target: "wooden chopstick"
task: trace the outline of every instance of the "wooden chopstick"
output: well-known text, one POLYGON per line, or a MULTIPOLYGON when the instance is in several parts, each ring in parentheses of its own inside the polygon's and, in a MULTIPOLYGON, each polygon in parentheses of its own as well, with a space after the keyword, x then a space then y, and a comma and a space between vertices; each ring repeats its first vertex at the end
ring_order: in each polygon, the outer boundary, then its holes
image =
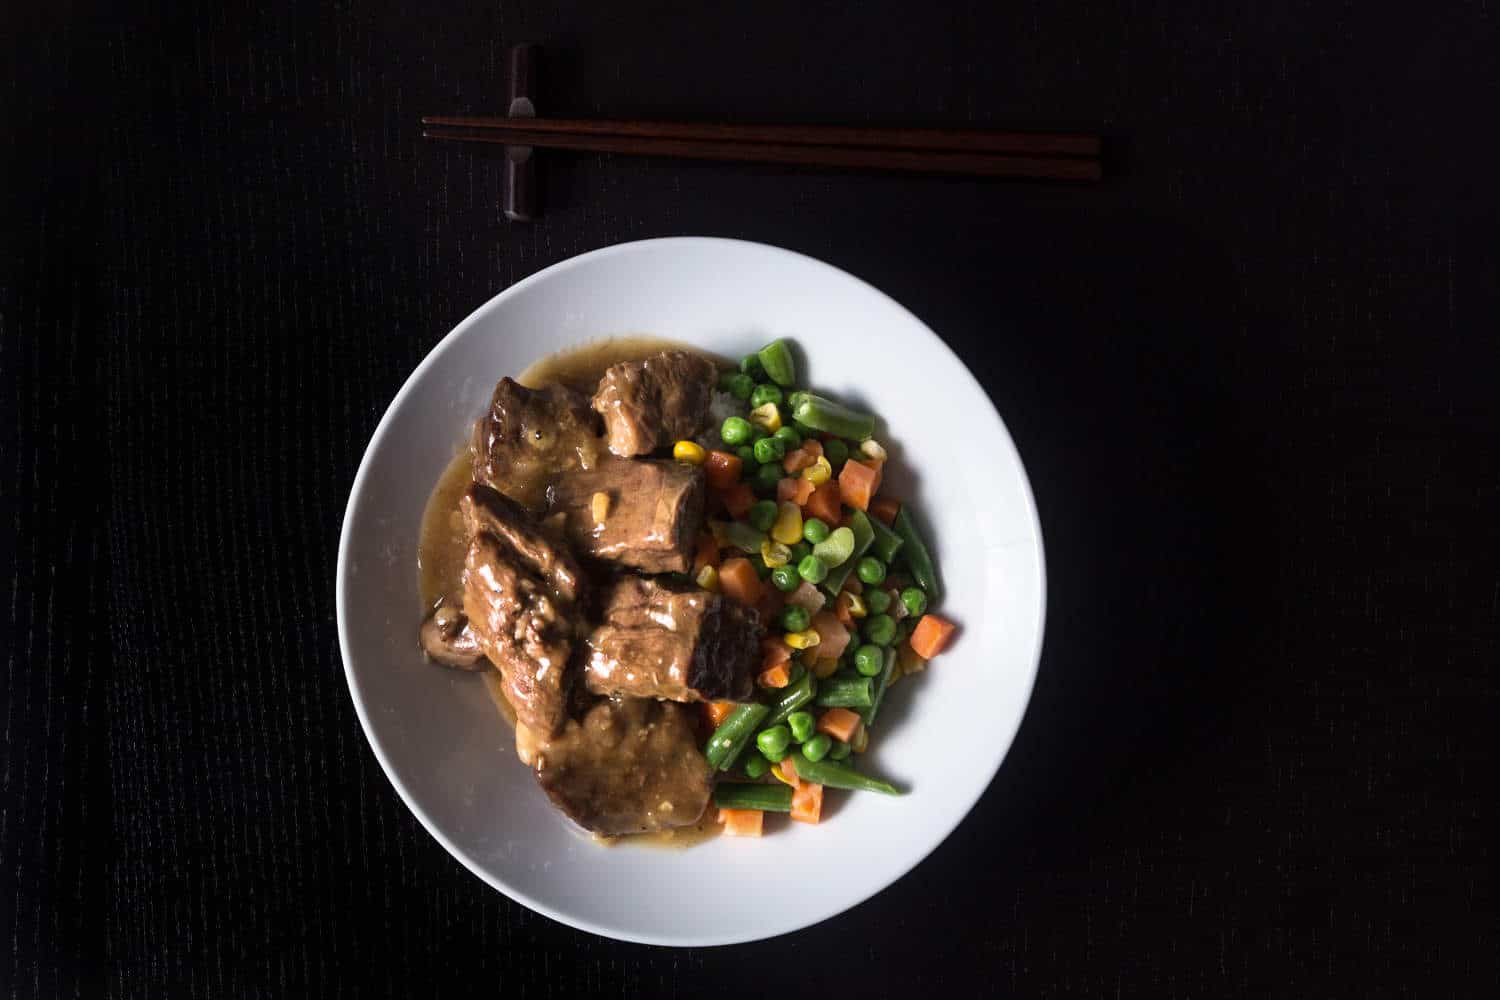
POLYGON ((1063 149, 1098 149, 1098 137, 1013 133, 985 133, 950 130, 893 130, 903 147, 873 146, 881 130, 805 126, 699 126, 687 123, 604 122, 534 119, 467 119, 465 124, 450 124, 458 119, 424 118, 426 138, 625 154, 831 167, 943 173, 995 177, 1087 181, 1098 181, 1103 174, 1098 156, 1057 153, 1060 144, 1063 149), (811 138, 840 134, 857 140, 851 144, 813 143, 811 138), (970 150, 961 142, 980 135, 986 143, 1004 149, 970 150), (770 141, 762 136, 787 134, 783 129, 798 132, 800 142, 770 141), (921 138, 931 139, 937 147, 913 145, 921 138), (1024 139, 1038 142, 1029 149, 1024 139), (714 137, 728 133, 736 138, 714 137))
POLYGON ((946 129, 891 128, 810 125, 730 124, 624 120, 556 119, 473 116, 424 116, 422 125, 474 129, 559 133, 565 134, 631 136, 697 141, 899 149, 1044 156, 1100 157, 1100 137, 1086 134, 946 129))

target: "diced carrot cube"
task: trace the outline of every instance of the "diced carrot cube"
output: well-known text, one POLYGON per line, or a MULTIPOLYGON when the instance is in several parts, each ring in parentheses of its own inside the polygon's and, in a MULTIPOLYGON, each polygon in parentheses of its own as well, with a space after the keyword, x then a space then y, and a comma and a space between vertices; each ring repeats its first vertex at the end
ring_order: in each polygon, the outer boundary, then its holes
POLYGON ((734 486, 739 480, 744 463, 738 456, 728 452, 715 450, 709 452, 704 463, 706 479, 711 487, 720 490, 726 490, 734 486))
POLYGON ((930 660, 942 652, 949 642, 956 629, 954 624, 934 614, 925 614, 909 638, 912 650, 924 660, 930 660))
POLYGON ((762 836, 764 814, 762 810, 752 809, 730 809, 720 808, 718 821, 724 825, 726 836, 757 837, 762 836))
POLYGON ((836 658, 842 655, 850 641, 850 633, 833 612, 824 609, 812 617, 812 627, 818 631, 820 641, 816 649, 819 658, 836 658))
POLYGON ((794 502, 800 507, 806 504, 808 499, 812 496, 815 488, 811 481, 799 477, 782 479, 778 482, 777 493, 778 502, 794 502))
POLYGON ((737 520, 745 519, 756 500, 752 489, 749 485, 743 482, 736 482, 731 486, 718 492, 726 511, 737 520))
POLYGON ((794 759, 790 754, 781 761, 780 766, 783 775, 794 787, 800 784, 801 782, 796 770, 794 759))
POLYGON ((817 487, 803 506, 806 514, 820 519, 831 526, 835 525, 839 522, 842 508, 841 489, 838 480, 831 480, 817 487))
POLYGON ((794 475, 815 463, 817 457, 810 454, 805 447, 800 447, 784 455, 782 464, 784 471, 794 475))
POLYGON ((695 579, 704 566, 719 566, 720 558, 718 544, 711 534, 705 533, 699 536, 694 557, 693 574, 695 579))
POLYGON ((880 466, 849 459, 846 463, 838 479, 843 503, 863 511, 867 510, 871 500, 878 491, 882 477, 880 466))
POLYGON ((753 607, 757 604, 761 596, 761 582, 749 560, 741 557, 736 557, 723 562, 719 569, 720 588, 722 592, 748 606, 753 607))
POLYGON ((808 782, 800 782, 793 792, 790 816, 792 820, 816 825, 820 819, 824 785, 808 782))
POLYGON ((762 688, 775 689, 785 688, 790 682, 790 675, 789 662, 782 662, 762 671, 757 678, 757 682, 762 688))
POLYGON ((834 738, 846 743, 850 742, 862 720, 858 714, 847 708, 830 708, 819 717, 816 727, 817 731, 826 733, 834 738))
POLYGON ((706 702, 706 713, 711 726, 716 727, 722 723, 727 716, 737 708, 736 703, 727 701, 706 702))

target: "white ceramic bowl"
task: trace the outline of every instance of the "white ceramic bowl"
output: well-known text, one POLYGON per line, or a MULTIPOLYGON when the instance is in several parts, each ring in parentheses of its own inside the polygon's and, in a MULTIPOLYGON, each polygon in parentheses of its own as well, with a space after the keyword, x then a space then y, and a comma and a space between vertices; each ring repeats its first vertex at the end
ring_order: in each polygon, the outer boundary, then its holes
POLYGON ((562 262, 512 286, 479 308, 438 344, 402 387, 375 431, 355 479, 343 524, 337 576, 337 621, 348 684, 366 734, 391 783, 419 820, 457 860, 496 889, 540 913, 589 932, 632 941, 683 946, 743 942, 791 931, 835 915, 873 895, 915 866, 955 828, 989 784, 1013 740, 1032 689, 1043 632, 1045 584, 1040 530, 1024 469, 1004 426, 976 379, 930 329, 882 292, 827 264, 771 246, 722 239, 680 238, 621 244, 562 262), (822 825, 787 824, 758 841, 722 837, 685 849, 595 845, 550 805, 513 752, 512 737, 477 678, 426 664, 416 646, 420 609, 416 552, 421 516, 429 491, 503 374, 517 374, 546 353, 601 337, 647 333, 737 357, 780 335, 794 339, 807 361, 800 378, 838 398, 869 406, 885 421, 878 435, 892 448, 891 489, 914 504, 925 523, 947 594, 940 610, 962 626, 953 646, 923 674, 894 686, 861 766, 910 790, 904 797, 832 792, 822 825))

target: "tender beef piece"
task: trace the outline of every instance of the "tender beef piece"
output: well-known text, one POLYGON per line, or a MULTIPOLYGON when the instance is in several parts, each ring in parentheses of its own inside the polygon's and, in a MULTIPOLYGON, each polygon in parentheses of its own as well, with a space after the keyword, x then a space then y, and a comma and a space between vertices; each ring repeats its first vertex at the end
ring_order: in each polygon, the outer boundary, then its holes
POLYGON ((458 669, 475 671, 484 669, 488 664, 477 638, 462 610, 461 601, 444 598, 424 622, 420 630, 420 641, 424 652, 430 660, 441 665, 458 669))
POLYGON ((547 536, 516 501, 477 483, 459 501, 471 538, 464 569, 464 611, 481 650, 500 671, 503 689, 520 722, 543 737, 556 733, 565 721, 569 679, 567 667, 573 648, 576 608, 583 582, 580 570, 563 543, 547 536))
POLYGON ((585 558, 652 573, 685 572, 691 568, 696 538, 702 526, 706 482, 701 468, 667 460, 638 460, 605 457, 593 470, 575 470, 560 475, 549 491, 549 511, 565 513, 565 532, 575 551, 585 558), (597 492, 608 496, 608 507, 603 523, 595 521, 592 499, 597 492))
POLYGON ((559 734, 534 746, 533 761, 538 781, 557 806, 585 828, 605 836, 642 833, 695 824, 702 815, 711 795, 713 774, 698 745, 693 711, 685 706, 646 699, 625 698, 601 700, 578 718, 568 720, 559 734))
MULTIPOLYGON (((474 480, 510 494, 521 483, 545 481, 538 473, 593 467, 601 450, 600 421, 584 395, 561 385, 532 390, 509 378, 502 378, 496 387, 487 413, 476 422, 472 435, 474 480)), ((539 498, 517 496, 524 504, 534 504, 539 498)))
POLYGON ((619 577, 603 598, 604 623, 586 639, 585 684, 594 693, 687 702, 724 700, 745 702, 752 694, 752 673, 759 656, 760 625, 756 612, 720 595, 700 589, 636 577, 619 577))
POLYGON ((592 400, 593 406, 603 417, 610 451, 623 457, 646 454, 679 440, 695 436, 706 423, 710 399, 717 375, 714 365, 705 358, 683 351, 665 351, 641 361, 620 363, 607 369, 592 400))
POLYGON ((539 526, 528 511, 515 501, 498 491, 476 483, 460 498, 459 505, 470 538, 479 534, 494 535, 515 552, 529 567, 542 576, 558 599, 571 604, 579 601, 585 586, 584 576, 568 545, 539 526))

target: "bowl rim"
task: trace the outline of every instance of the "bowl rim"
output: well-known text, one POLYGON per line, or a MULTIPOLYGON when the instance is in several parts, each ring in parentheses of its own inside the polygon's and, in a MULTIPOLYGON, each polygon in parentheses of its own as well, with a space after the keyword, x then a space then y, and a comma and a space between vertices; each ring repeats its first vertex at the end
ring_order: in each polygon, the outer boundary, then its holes
POLYGON ((1029 475, 1001 415, 986 390, 966 364, 928 324, 884 291, 842 268, 794 250, 762 242, 711 236, 677 236, 628 241, 598 248, 558 261, 504 288, 471 311, 427 352, 387 405, 368 442, 351 485, 340 528, 335 577, 336 622, 346 682, 364 735, 383 773, 409 811, 450 856, 486 884, 516 902, 555 921, 604 938, 665 947, 715 947, 769 939, 810 927, 871 900, 914 870, 953 834, 992 784, 1030 710, 1045 639, 1048 589, 1044 539, 1029 475), (1034 544, 1038 590, 1034 641, 1024 682, 1023 708, 1002 740, 995 741, 996 752, 984 781, 976 783, 957 820, 911 856, 910 862, 854 902, 841 901, 800 915, 784 928, 748 935, 706 933, 696 936, 667 937, 611 927, 559 910, 510 886, 470 860, 418 803, 392 765, 373 726, 350 654, 345 583, 351 542, 350 527, 365 491, 373 456, 395 423, 394 418, 427 369, 460 337, 508 299, 560 273, 606 258, 674 245, 686 250, 711 244, 793 258, 802 265, 831 272, 832 276, 856 283, 906 317, 955 363, 986 403, 996 431, 1020 473, 1020 485, 1034 544))

